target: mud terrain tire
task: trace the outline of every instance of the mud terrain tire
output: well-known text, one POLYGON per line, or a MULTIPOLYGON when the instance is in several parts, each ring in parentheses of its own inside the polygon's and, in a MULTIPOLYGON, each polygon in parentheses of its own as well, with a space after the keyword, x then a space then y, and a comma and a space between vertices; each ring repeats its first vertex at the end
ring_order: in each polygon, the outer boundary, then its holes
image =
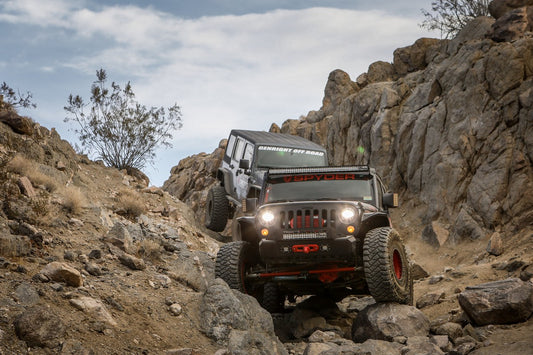
POLYGON ((245 278, 247 269, 253 265, 253 251, 250 243, 241 241, 227 243, 221 246, 217 254, 215 265, 215 277, 220 278, 228 284, 230 288, 235 289, 244 293, 248 293, 248 286, 245 278))
POLYGON ((412 285, 409 263, 403 242, 397 232, 388 226, 371 230, 366 235, 363 246, 363 258, 365 274, 366 279, 370 293, 377 302, 395 302, 405 304, 412 302, 412 285))
POLYGON ((208 193, 206 207, 205 226, 209 229, 216 232, 220 232, 224 230, 227 223, 228 216, 229 212, 229 203, 227 198, 225 188, 222 186, 218 185, 211 188, 208 193))
POLYGON ((261 303, 262 307, 270 313, 280 313, 283 311, 285 298, 280 292, 279 288, 276 284, 272 282, 267 282, 264 286, 262 302, 261 303))

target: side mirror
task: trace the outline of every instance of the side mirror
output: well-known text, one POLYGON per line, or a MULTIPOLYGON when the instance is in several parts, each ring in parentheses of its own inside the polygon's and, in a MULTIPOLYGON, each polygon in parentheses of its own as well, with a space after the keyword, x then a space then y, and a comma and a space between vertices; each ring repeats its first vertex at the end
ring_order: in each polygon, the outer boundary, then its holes
POLYGON ((383 195, 382 202, 384 207, 387 208, 395 208, 399 206, 398 195, 397 193, 386 193, 383 195))
POLYGON ((239 169, 248 170, 250 167, 250 161, 246 159, 241 159, 239 162, 239 169))
POLYGON ((257 198, 247 198, 242 202, 244 202, 242 208, 244 213, 253 213, 255 212, 257 208, 257 204, 258 200, 257 198))

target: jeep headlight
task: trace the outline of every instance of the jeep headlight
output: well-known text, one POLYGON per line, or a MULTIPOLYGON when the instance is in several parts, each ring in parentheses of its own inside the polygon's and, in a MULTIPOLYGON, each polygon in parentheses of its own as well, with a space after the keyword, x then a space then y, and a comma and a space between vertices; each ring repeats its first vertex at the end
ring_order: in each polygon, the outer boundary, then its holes
POLYGON ((274 222, 275 217, 273 213, 270 211, 266 210, 266 211, 261 212, 258 217, 261 224, 267 226, 271 226, 274 222))
POLYGON ((346 208, 341 211, 339 218, 342 223, 349 224, 354 222, 356 217, 357 213, 354 208, 346 208))

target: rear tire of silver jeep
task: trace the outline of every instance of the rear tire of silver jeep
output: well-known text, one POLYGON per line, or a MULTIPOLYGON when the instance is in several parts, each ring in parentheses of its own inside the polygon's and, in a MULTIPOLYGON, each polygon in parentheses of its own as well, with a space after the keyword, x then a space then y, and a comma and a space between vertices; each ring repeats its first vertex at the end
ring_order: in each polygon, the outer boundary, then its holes
POLYGON ((210 189, 208 193, 206 207, 205 226, 209 229, 216 232, 220 232, 224 230, 227 223, 228 216, 229 210, 229 202, 226 196, 226 192, 224 186, 217 185, 210 189))
POLYGON ((412 296, 413 284, 411 279, 410 264, 402 241, 398 233, 393 229, 389 227, 383 227, 370 230, 366 235, 363 246, 363 254, 364 270, 367 283, 370 293, 377 302, 395 302, 405 304, 412 303, 412 296))

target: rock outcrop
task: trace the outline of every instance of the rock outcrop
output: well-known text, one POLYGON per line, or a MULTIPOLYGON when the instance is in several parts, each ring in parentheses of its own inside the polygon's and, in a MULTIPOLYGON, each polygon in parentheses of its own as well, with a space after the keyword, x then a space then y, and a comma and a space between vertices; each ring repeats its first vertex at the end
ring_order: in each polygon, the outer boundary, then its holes
POLYGON ((392 75, 389 67, 380 75, 365 75, 364 79, 350 84, 346 73, 336 70, 329 76, 322 108, 299 120, 287 120, 280 128, 274 125, 271 130, 300 135, 321 144, 327 148, 331 163, 335 165, 366 164, 376 167, 392 189, 401 192, 404 201, 411 200, 412 206, 420 210, 420 223, 426 227, 436 220, 447 229, 447 242, 452 244, 465 239, 476 239, 490 235, 497 229, 503 228, 502 237, 533 224, 533 64, 533 36, 527 32, 511 42, 496 42, 489 37, 494 19, 480 18, 473 21, 452 40, 421 39, 411 46, 395 50, 392 75))
POLYGON ((188 157, 180 161, 178 165, 172 168, 169 179, 165 181, 162 187, 163 190, 178 198, 182 201, 187 203, 196 214, 198 219, 203 223, 205 216, 205 203, 208 191, 217 181, 216 174, 222 160, 227 140, 223 139, 215 150, 211 154, 202 153, 188 157))

